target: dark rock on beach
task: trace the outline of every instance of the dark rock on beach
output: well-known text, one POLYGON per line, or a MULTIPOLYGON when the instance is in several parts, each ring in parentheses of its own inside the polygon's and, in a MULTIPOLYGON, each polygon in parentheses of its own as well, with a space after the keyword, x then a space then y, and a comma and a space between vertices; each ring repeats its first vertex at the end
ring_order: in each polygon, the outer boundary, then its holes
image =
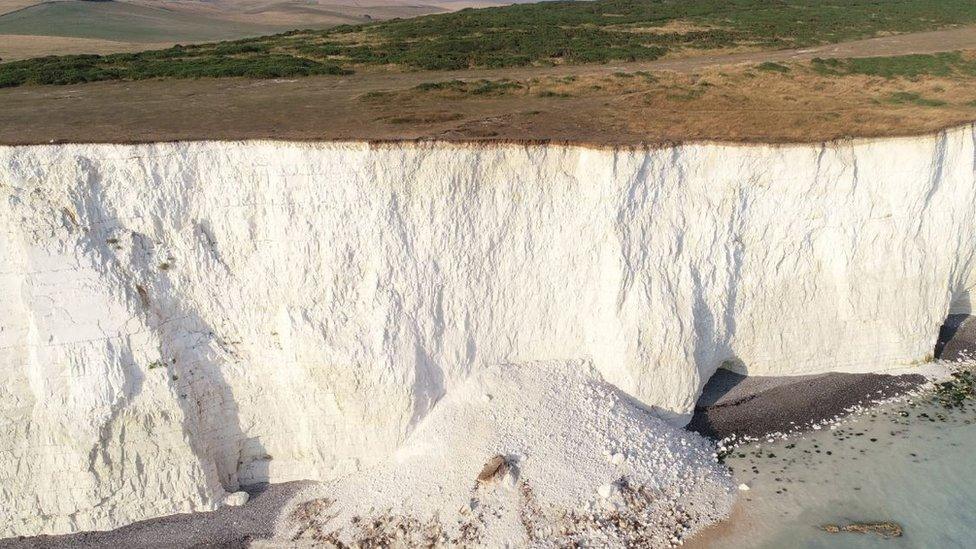
POLYGON ((841 526, 833 524, 821 525, 821 529, 828 533, 846 533, 869 534, 875 534, 883 538, 890 538, 901 537, 903 534, 903 529, 899 524, 889 521, 881 522, 856 522, 841 526))

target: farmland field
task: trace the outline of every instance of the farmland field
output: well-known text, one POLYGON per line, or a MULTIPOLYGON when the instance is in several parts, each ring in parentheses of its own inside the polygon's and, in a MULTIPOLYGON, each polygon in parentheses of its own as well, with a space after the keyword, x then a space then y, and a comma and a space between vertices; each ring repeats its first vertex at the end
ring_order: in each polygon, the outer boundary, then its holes
POLYGON ((341 24, 360 23, 397 17, 409 17, 445 11, 434 5, 417 3, 409 5, 399 0, 380 0, 374 5, 361 7, 354 1, 328 0, 312 3, 295 0, 213 0, 134 0, 130 1, 36 0, 0 0, 0 59, 9 61, 49 55, 84 54, 104 54, 164 48, 177 44, 219 41, 279 33, 297 28, 323 29, 341 24))
POLYGON ((278 31, 280 27, 227 22, 120 2, 101 2, 64 1, 38 4, 0 16, 0 34, 73 37, 128 42, 192 42, 222 40, 244 36, 253 36, 278 31))

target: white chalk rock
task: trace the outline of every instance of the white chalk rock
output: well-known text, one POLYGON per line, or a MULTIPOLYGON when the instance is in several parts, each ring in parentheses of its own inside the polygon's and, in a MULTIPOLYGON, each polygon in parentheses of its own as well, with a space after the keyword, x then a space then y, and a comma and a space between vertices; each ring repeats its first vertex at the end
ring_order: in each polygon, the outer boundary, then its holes
POLYGON ((947 311, 968 312, 976 246, 976 182, 972 125, 929 136, 799 145, 690 144, 676 147, 611 149, 567 146, 242 142, 0 147, 0 510, 0 537, 111 528, 161 514, 215 509, 226 490, 255 482, 337 478, 389 456, 439 401, 473 374, 499 362, 581 357, 605 379, 676 425, 687 422, 704 382, 722 365, 759 375, 862 372, 927 360, 947 311))
POLYGON ((237 491, 229 494, 224 497, 221 503, 225 506, 241 506, 245 504, 249 501, 249 494, 244 491, 237 491))
MULTIPOLYGON (((304 508, 308 501, 333 503, 304 514, 284 509, 272 540, 289 546, 327 537, 352 547, 367 543, 361 524, 391 524, 388 509, 410 509, 410 516, 420 524, 442 524, 444 539, 458 539, 464 532, 479 531, 478 546, 503 547, 505 540, 518 540, 513 546, 622 546, 630 534, 602 517, 614 510, 628 512, 628 520, 648 525, 641 531, 647 546, 659 547, 675 529, 696 529, 725 516, 732 507, 735 486, 727 469, 709 458, 711 444, 698 435, 669 425, 632 402, 620 402, 608 416, 602 403, 615 399, 620 393, 580 362, 542 362, 529 365, 510 364, 487 367, 445 397, 396 452, 395 458, 305 491, 288 504, 294 509, 304 508), (630 450, 628 461, 618 475, 626 478, 635 507, 628 510, 622 485, 609 484, 603 449, 632 441, 641 441, 630 450), (502 481, 473 489, 472 471, 483 468, 487 457, 502 451, 511 464, 502 481), (470 504, 474 494, 480 504, 476 513, 459 514, 456 510, 470 504), (488 385, 496 397, 490 404, 476 397, 488 385), (499 421, 483 422, 488 408, 497 408, 499 421), (663 452, 674 456, 665 463, 655 458, 663 452), (688 512, 680 519, 669 514, 679 508, 688 512), (588 394, 598 402, 584 401, 580 394, 588 394), (314 530, 312 524, 327 524, 326 529, 314 530), (602 420, 591 425, 587 418, 602 420)), ((386 539, 392 547, 423 545, 424 533, 408 527, 386 539)))
POLYGON ((502 484, 506 489, 510 491, 514 491, 517 487, 518 483, 518 472, 516 467, 510 467, 506 472, 502 480, 502 484))
POLYGON ((609 499, 616 495, 619 491, 618 485, 611 483, 606 484, 602 485, 598 488, 598 494, 601 498, 605 499, 609 499))

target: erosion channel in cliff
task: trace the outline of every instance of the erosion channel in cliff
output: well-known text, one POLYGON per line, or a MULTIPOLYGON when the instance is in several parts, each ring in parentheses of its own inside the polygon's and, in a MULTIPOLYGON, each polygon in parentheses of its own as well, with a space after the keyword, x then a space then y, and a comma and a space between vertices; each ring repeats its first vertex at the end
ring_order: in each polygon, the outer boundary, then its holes
MULTIPOLYGON (((0 148, 0 506, 8 512, 0 536, 106 529, 170 513, 212 509, 242 485, 303 479, 328 481, 389 463, 404 448, 418 448, 417 432, 439 432, 429 422, 464 415, 453 395, 472 391, 471 380, 492 371, 535 387, 532 374, 566 376, 583 396, 589 391, 650 414, 661 452, 690 434, 670 431, 688 422, 705 382, 722 366, 750 376, 872 371, 926 362, 949 312, 969 312, 976 230, 976 150, 972 126, 930 136, 779 146, 709 144, 621 149, 519 144, 206 142, 135 145, 61 145, 0 148)), ((697 482, 716 473, 703 462, 687 471, 697 482)))

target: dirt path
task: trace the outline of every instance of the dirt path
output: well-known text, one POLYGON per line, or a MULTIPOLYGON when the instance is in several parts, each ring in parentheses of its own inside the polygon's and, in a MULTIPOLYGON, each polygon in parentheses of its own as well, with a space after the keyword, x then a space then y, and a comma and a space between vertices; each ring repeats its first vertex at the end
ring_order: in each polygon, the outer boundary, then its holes
POLYGON ((966 90, 951 97, 946 108, 914 112, 882 102, 867 105, 864 90, 813 91, 796 80, 792 89, 782 89, 774 95, 763 87, 725 95, 735 98, 724 102, 692 101, 648 104, 608 91, 601 95, 581 94, 577 97, 541 97, 534 95, 465 98, 446 102, 436 98, 397 104, 363 102, 361 96, 367 92, 408 89, 422 83, 455 79, 541 78, 550 76, 605 77, 617 72, 658 71, 692 74, 721 67, 828 57, 874 56, 976 49, 976 26, 947 30, 877 38, 802 50, 739 53, 633 63, 440 72, 365 72, 345 77, 326 76, 273 80, 217 79, 116 82, 0 89, 0 144, 30 144, 54 142, 138 142, 212 139, 367 140, 421 139, 514 141, 549 140, 605 145, 705 140, 778 142, 819 141, 848 136, 877 136, 917 134, 976 120, 976 98, 963 97, 966 90))

